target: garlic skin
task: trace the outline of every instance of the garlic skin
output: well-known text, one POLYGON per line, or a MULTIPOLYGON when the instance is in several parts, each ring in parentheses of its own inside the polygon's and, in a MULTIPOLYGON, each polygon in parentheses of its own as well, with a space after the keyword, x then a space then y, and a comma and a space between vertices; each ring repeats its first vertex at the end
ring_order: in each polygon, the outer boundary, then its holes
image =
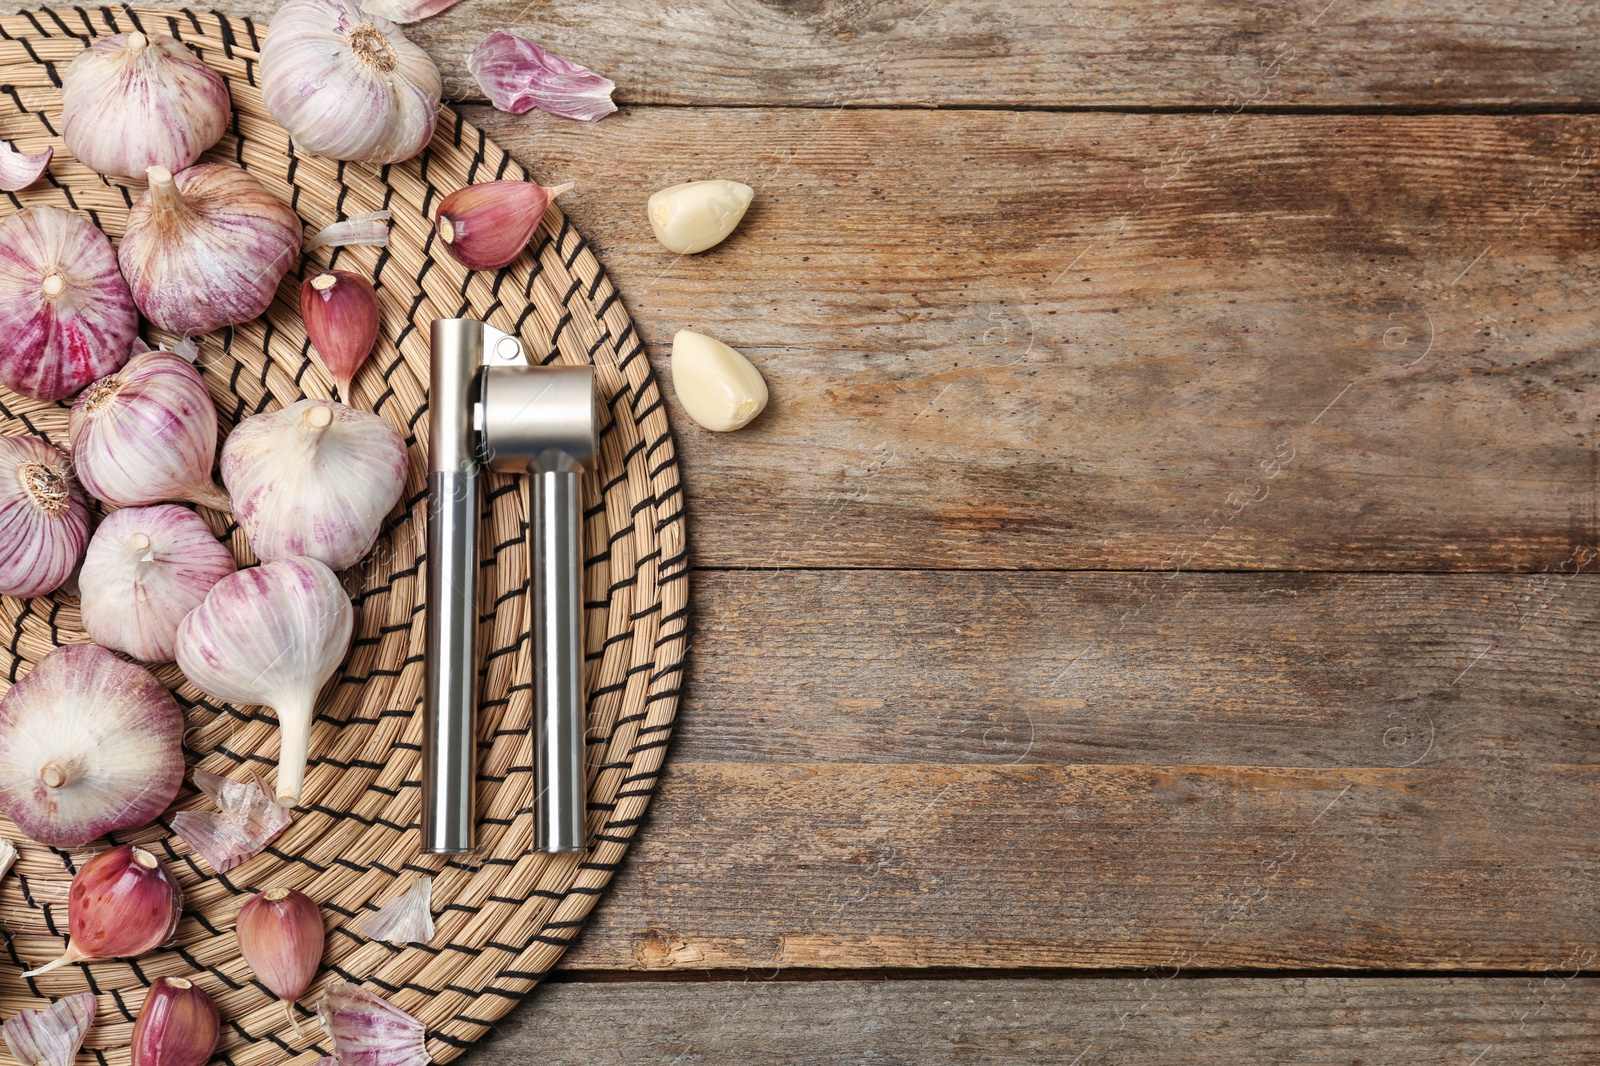
POLYGON ((753 189, 745 184, 728 180, 705 180, 681 184, 657 191, 647 200, 647 214, 659 242, 669 250, 681 254, 693 254, 705 251, 726 239, 740 223, 753 199, 753 189))
POLYGON ((199 605, 216 582, 236 570, 234 557, 192 510, 171 504, 148 507, 121 508, 106 516, 91 538, 79 576, 80 606, 84 627, 97 644, 147 662, 160 663, 174 661, 177 627, 190 610, 199 605))
POLYGON ((72 963, 110 958, 133 958, 169 941, 175 932, 182 909, 182 893, 169 871, 149 852, 134 845, 123 845, 100 853, 78 868, 68 894, 69 942, 63 955, 40 967, 22 974, 26 979, 72 963))
POLYGON ((352 924, 351 929, 359 935, 393 944, 428 943, 436 934, 431 912, 432 877, 414 877, 405 892, 384 904, 376 910, 362 915, 352 924))
POLYGON ((220 1019, 218 1009, 210 996, 186 978, 156 978, 149 990, 134 1027, 130 1049, 132 1066, 205 1066, 214 1052, 220 1035, 220 1019))
POLYGON ((174 353, 151 351, 136 355, 122 370, 95 383, 75 400, 68 424, 75 471, 86 489, 99 500, 119 508, 182 500, 224 512, 230 507, 226 493, 211 481, 217 434, 217 412, 200 374, 189 361, 174 353))
POLYGON ((56 847, 77 847, 113 831, 147 825, 175 799, 184 775, 183 716, 170 692, 149 671, 93 644, 70 644, 51 651, 0 700, 0 808, 29 838, 56 847))
POLYGON ((72 1066, 96 1013, 96 996, 85 992, 61 998, 42 1010, 23 1010, 5 1020, 3 1027, 5 1043, 21 1066, 72 1066))
POLYGON ((122 365, 127 359, 139 320, 129 287, 118 270, 116 254, 106 236, 83 217, 53 206, 26 207, 0 223, 0 331, 7 340, 0 352, 0 384, 24 396, 43 401, 60 400, 122 365))
POLYGON ((372 283, 362 276, 340 270, 328 270, 307 279, 301 286, 300 309, 307 334, 320 360, 333 379, 343 400, 349 402, 351 381, 372 350, 379 331, 379 307, 372 283))
POLYGON ((221 472, 233 500, 233 510, 253 550, 263 561, 305 555, 339 571, 354 564, 371 551, 385 518, 399 500, 408 468, 404 439, 380 417, 325 400, 308 399, 245 419, 230 433, 222 449, 221 472))
POLYGON ((238 167, 218 164, 199 164, 176 173, 155 165, 145 172, 150 187, 131 209, 117 258, 139 310, 160 329, 183 335, 198 334, 255 319, 270 306, 280 282, 298 260, 303 228, 295 212, 254 177, 238 167))
POLYGON ((391 1003, 359 986, 342 981, 329 984, 316 1006, 321 1025, 332 1041, 336 1059, 345 1066, 423 1066, 430 1061, 425 1044, 425 1031, 422 1023, 391 1003))
POLYGON ((40 438, 0 436, 0 531, 0 594, 26 598, 57 590, 71 575, 87 545, 90 520, 88 505, 66 455, 40 438))
POLYGON ((354 627, 351 601, 331 570, 315 559, 289 557, 237 572, 221 580, 179 627, 176 659, 184 674, 208 696, 236 704, 270 706, 277 714, 280 727, 280 750, 277 787, 277 801, 288 808, 300 804, 316 695, 344 660, 354 627))
POLYGON ((193 776, 194 783, 217 807, 218 811, 186 810, 175 812, 170 819, 174 831, 219 873, 227 872, 253 857, 293 822, 289 811, 274 801, 257 773, 252 771, 248 780, 238 782, 196 767, 193 776))
POLYGON ((320 966, 325 940, 323 920, 316 904, 305 893, 280 887, 269 889, 253 897, 240 909, 236 922, 236 935, 241 954, 256 976, 284 1005, 288 1016, 298 1035, 299 1024, 293 1010, 294 1004, 309 988, 320 966))
POLYGON ((405 161, 420 153, 434 134, 442 91, 441 77, 432 60, 385 17, 364 13, 352 0, 288 0, 273 17, 259 58, 263 100, 271 116, 289 131, 300 149, 336 159, 383 164, 405 161))
POLYGON ((26 154, 19 151, 10 142, 0 141, 0 190, 11 192, 19 191, 36 181, 45 171, 53 156, 54 147, 48 146, 38 153, 26 154))
POLYGON ((707 429, 719 432, 737 431, 750 423, 766 406, 769 398, 767 386, 759 371, 738 351, 716 339, 689 330, 679 330, 674 337, 670 365, 673 386, 680 402, 692 419, 707 429))
POLYGON ((436 230, 441 243, 457 261, 473 270, 496 270, 507 266, 520 255, 536 230, 548 206, 557 196, 573 187, 572 183, 551 187, 520 181, 496 181, 467 186, 448 194, 441 202, 436 214, 436 230))
POLYGON ((227 131, 232 105, 224 81, 182 43, 167 35, 131 32, 100 39, 74 59, 62 76, 63 137, 70 152, 96 172, 141 179, 150 165, 176 170, 190 166, 227 131))

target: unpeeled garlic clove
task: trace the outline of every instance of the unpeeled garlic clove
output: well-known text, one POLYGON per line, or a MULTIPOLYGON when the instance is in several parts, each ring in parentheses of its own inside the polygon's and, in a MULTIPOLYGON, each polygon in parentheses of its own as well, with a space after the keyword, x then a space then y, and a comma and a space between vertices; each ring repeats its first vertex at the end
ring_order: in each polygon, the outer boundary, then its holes
POLYGON ((340 270, 328 270, 304 281, 300 294, 300 309, 307 334, 318 356, 334 381, 343 400, 349 402, 351 380, 373 349, 379 330, 379 308, 373 285, 363 276, 340 270))
POLYGON ((260 981, 282 1002, 297 1033, 300 1027, 293 1011, 294 1004, 309 988, 320 965, 325 941, 324 925, 316 903, 299 890, 272 888, 254 896, 241 908, 236 921, 236 935, 242 956, 260 981))
POLYGON ((99 853, 78 869, 68 893, 69 941, 64 955, 21 976, 32 977, 74 962, 135 957, 168 941, 176 930, 182 907, 182 894, 169 871, 150 852, 132 845, 124 845, 99 853))
POLYGON ((211 997, 187 978, 156 978, 149 991, 134 1027, 130 1051, 132 1066, 204 1066, 211 1058, 220 1037, 220 1019, 218 1010, 211 997))
POLYGON ((676 185, 653 193, 647 203, 647 212, 658 241, 669 250, 681 254, 699 253, 717 245, 727 238, 739 224, 753 199, 753 187, 730 180, 703 180, 676 185))
POLYGON ((559 195, 573 188, 572 182, 552 188, 521 181, 495 181, 467 186, 448 194, 441 202, 436 214, 436 228, 440 241, 451 255, 468 268, 476 270, 497 270, 508 265, 518 257, 529 242, 550 203, 559 195))
POLYGON ((737 430, 749 424, 766 406, 769 396, 766 384, 759 371, 737 350, 711 337, 688 330, 679 330, 674 337, 670 366, 673 386, 679 400, 691 418, 707 429, 722 432, 737 430))

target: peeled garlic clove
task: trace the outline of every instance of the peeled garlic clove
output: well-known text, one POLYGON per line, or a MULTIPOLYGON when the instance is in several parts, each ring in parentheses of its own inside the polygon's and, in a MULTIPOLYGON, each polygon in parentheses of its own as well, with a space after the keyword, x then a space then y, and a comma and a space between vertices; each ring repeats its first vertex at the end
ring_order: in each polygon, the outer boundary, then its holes
POLYGON ((149 671, 92 644, 68 644, 50 652, 0 700, 0 810, 30 838, 52 846, 76 847, 116 830, 147 825, 170 804, 180 788, 184 771, 182 748, 183 717, 172 695, 149 671))
POLYGON ((767 386, 759 371, 737 350, 706 335, 681 329, 674 337, 670 364, 673 386, 679 400, 691 418, 707 429, 721 432, 742 429, 764 409, 768 401, 767 386))
POLYGON ((261 51, 260 64, 263 100, 270 114, 291 133, 299 149, 336 159, 385 164, 407 160, 421 152, 433 135, 442 91, 442 79, 433 61, 386 17, 364 14, 352 0, 289 0, 274 15, 261 51))
POLYGON ((440 241, 455 259, 473 270, 496 270, 507 266, 519 256, 536 230, 548 206, 557 196, 573 187, 571 183, 555 187, 516 181, 494 181, 465 187, 448 194, 441 202, 436 215, 436 228, 440 241))
POLYGON ((67 580, 83 555, 88 536, 90 518, 87 503, 66 455, 52 445, 35 437, 0 437, 0 528, 6 531, 0 539, 0 594, 25 598, 53 592, 67 580))
POLYGON ((227 131, 232 106, 224 81, 183 44, 167 35, 131 32, 100 39, 74 59, 62 76, 63 137, 69 150, 91 169, 101 173, 143 179, 147 167, 160 166, 176 171, 191 165, 227 131))
POLYGON ((425 1045, 425 1031, 422 1023, 391 1003, 356 985, 340 981, 331 983, 317 1004, 317 1013, 322 1026, 333 1043, 335 1055, 339 1062, 348 1066, 422 1066, 430 1061, 425 1045))
POLYGON ((252 175, 235 166, 199 163, 175 174, 165 167, 151 167, 146 173, 150 187, 131 209, 117 259, 140 312, 160 329, 183 335, 197 334, 255 319, 268 308, 283 277, 298 262, 303 228, 294 212, 252 175))
POLYGON ((372 549, 385 518, 402 494, 408 466, 403 438, 380 417, 325 400, 308 399, 245 419, 231 432, 222 449, 221 474, 234 500, 234 512, 254 552, 263 560, 307 555, 338 571, 354 564, 372 549))
POLYGON ((96 1014, 96 996, 86 992, 61 998, 42 1010, 22 1010, 5 1021, 3 1027, 5 1041, 13 1056, 23 1066, 72 1066, 96 1014))
POLYGON ((197 768, 193 775, 195 785, 218 807, 218 811, 183 810, 171 815, 172 829, 219 873, 227 872, 253 857, 293 822, 290 812, 274 801, 257 774, 252 772, 249 780, 237 781, 197 768))
POLYGON ((132 1066, 205 1066, 214 1052, 220 1035, 220 1019, 218 1010, 210 996, 187 979, 162 977, 155 980, 149 990, 134 1027, 130 1049, 132 1066))
POLYGON ((376 910, 363 915, 352 924, 352 930, 361 936, 394 944, 427 943, 435 936, 435 927, 431 914, 431 877, 413 877, 411 883, 403 894, 390 900, 376 910))
POLYGON ((320 965, 325 939, 324 925, 316 904, 301 891, 274 887, 254 896, 241 908, 236 921, 236 935, 241 954, 258 979, 284 1003, 287 1014, 297 1033, 300 1029, 292 1007, 310 986, 320 965))
POLYGON ((124 364, 137 330, 137 314, 128 285, 118 271, 116 255, 107 237, 83 217, 52 206, 27 207, 0 223, 0 332, 7 340, 0 352, 0 383, 15 392, 39 400, 60 400, 124 364))
POLYGON ((127 507, 112 512, 101 522, 90 541, 80 573, 80 608, 85 629, 98 644, 149 662, 173 662, 178 625, 218 580, 237 569, 233 556, 193 511, 171 504, 148 507, 127 507))
POLYGON ((326 681, 336 672, 348 649, 353 629, 353 609, 335 574, 316 559, 289 557, 237 572, 221 580, 179 627, 176 661, 186 676, 208 696, 236 704, 269 706, 278 715, 281 739, 276 799, 285 806, 298 805, 303 785, 316 696, 326 681))
POLYGON ((25 154, 19 151, 9 142, 0 142, 0 190, 11 192, 19 191, 37 180, 46 170, 53 155, 53 147, 48 146, 39 153, 25 154))
POLYGON ((519 115, 536 107, 555 115, 585 121, 597 121, 618 109, 610 97, 616 84, 579 64, 550 53, 536 43, 504 31, 496 31, 474 48, 467 60, 468 68, 493 105, 499 110, 519 115))
POLYGON ((63 955, 41 967, 21 974, 26 979, 71 963, 110 958, 132 958, 169 941, 176 930, 182 907, 182 894, 169 871, 150 852, 132 845, 124 845, 99 853, 78 869, 73 879, 68 898, 70 939, 63 955))
POLYGON ((75 400, 68 423, 74 466, 86 490, 103 502, 122 508, 184 499, 223 512, 229 508, 227 495, 210 480, 216 446, 217 420, 215 407, 197 369, 187 360, 174 353, 151 351, 136 356, 120 371, 95 383, 75 400))
POLYGON ((720 243, 732 233, 744 216, 753 198, 753 190, 750 186, 730 180, 705 180, 676 185, 656 192, 648 198, 647 212, 658 241, 669 250, 681 254, 692 254, 704 251, 720 243))
POLYGON ((317 354, 337 386, 341 397, 348 402, 352 377, 371 352, 379 331, 379 308, 373 285, 363 276, 340 270, 328 270, 306 280, 301 287, 300 308, 307 334, 317 354))

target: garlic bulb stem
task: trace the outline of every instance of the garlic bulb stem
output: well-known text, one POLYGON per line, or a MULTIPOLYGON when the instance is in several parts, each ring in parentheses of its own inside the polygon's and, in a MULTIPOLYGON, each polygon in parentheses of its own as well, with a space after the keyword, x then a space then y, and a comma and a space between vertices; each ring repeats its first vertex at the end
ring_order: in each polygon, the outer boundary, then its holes
POLYGON ((129 55, 137 55, 143 52, 149 45, 149 39, 145 34, 136 31, 129 34, 126 44, 126 50, 129 55))
POLYGON ((188 213, 188 208, 177 187, 173 172, 169 169, 160 165, 147 168, 146 173, 152 206, 159 209, 155 217, 165 222, 169 222, 188 213))
POLYGON ((64 276, 58 271, 52 271, 42 280, 41 289, 46 296, 53 300, 57 298, 65 291, 66 283, 64 276))

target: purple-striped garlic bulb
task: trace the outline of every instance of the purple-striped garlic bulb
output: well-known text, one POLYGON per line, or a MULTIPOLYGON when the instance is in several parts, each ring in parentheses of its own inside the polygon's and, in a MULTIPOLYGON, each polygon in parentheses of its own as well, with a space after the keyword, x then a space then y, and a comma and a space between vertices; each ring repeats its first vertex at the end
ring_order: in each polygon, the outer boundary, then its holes
POLYGON ((83 217, 53 206, 27 207, 0 223, 0 337, 0 382, 14 392, 43 401, 61 400, 124 364, 137 331, 138 317, 129 288, 119 271, 115 252, 104 234, 83 217))
POLYGON ((73 475, 70 460, 56 447, 39 438, 0 436, 0 594, 27 598, 54 591, 70 576, 83 554, 89 536, 90 518, 86 498, 73 475))
POLYGON ((74 465, 85 490, 102 501, 118 508, 184 500, 225 512, 229 505, 226 493, 213 482, 211 473, 216 450, 217 424, 216 408, 196 368, 185 359, 170 352, 150 351, 135 356, 122 370, 95 383, 74 401, 68 426, 74 465))
POLYGON ((252 175, 235 166, 200 163, 176 173, 157 165, 146 170, 149 188, 131 210, 117 258, 140 312, 160 329, 190 336, 254 319, 267 310, 283 277, 298 262, 303 228, 294 211, 252 175))

